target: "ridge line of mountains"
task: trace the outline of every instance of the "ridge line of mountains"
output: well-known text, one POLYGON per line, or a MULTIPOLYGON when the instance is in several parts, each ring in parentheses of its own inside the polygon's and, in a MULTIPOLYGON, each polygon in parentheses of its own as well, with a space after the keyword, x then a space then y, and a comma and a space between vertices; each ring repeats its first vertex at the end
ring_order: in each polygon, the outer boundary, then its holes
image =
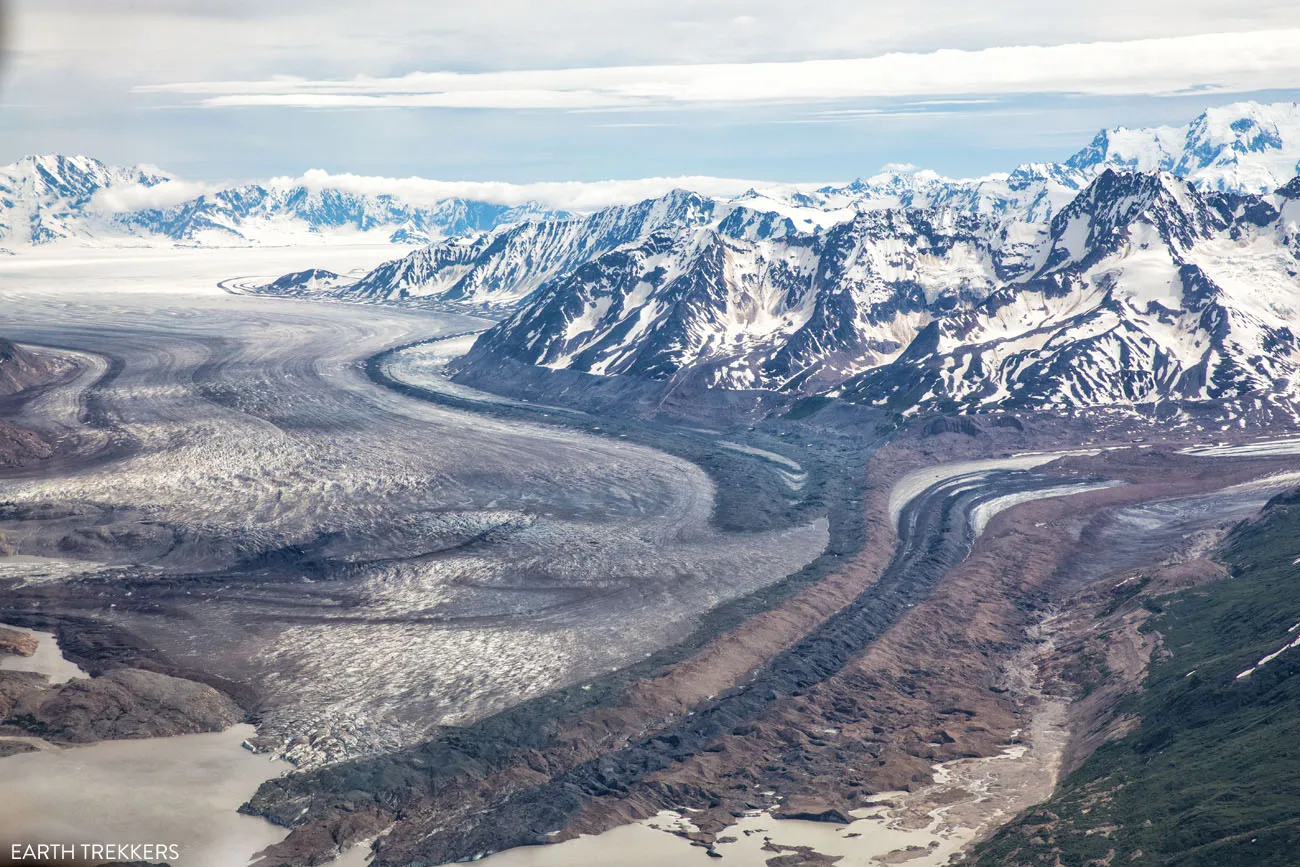
MULTIPOLYGON (((578 214, 459 201, 419 220, 393 199, 383 203, 410 238, 439 237, 355 280, 318 269, 286 275, 254 292, 375 302, 433 303, 490 311, 505 318, 476 342, 467 363, 491 364, 502 359, 602 376, 693 380, 709 387, 834 396, 909 413, 1115 408, 1128 412, 1202 415, 1219 424, 1300 419, 1300 105, 1241 103, 1209 110, 1183 127, 1107 130, 1063 163, 1024 165, 1009 174, 954 181, 926 171, 898 170, 822 190, 755 191, 724 199, 679 189, 655 199, 578 214)), ((257 194, 247 213, 270 214, 270 199, 307 214, 359 229, 348 213, 380 214, 378 205, 315 192, 257 194)), ((203 208, 190 201, 163 215, 116 215, 127 226, 195 227, 203 208)), ((22 203, 0 169, 0 214, 11 232, 22 203)), ((80 196, 90 202, 93 182, 81 181, 80 196)))

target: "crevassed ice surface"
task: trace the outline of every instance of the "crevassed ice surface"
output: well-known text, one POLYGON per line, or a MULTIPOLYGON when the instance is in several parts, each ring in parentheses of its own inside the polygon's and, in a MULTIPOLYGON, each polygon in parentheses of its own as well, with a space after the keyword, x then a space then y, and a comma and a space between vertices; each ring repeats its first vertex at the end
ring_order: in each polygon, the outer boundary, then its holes
MULTIPOLYGON (((829 537, 825 520, 773 533, 729 537, 710 530, 713 484, 697 466, 654 450, 544 426, 493 420, 392 394, 367 380, 356 360, 390 345, 475 326, 468 319, 423 313, 190 293, 163 294, 167 269, 142 269, 121 293, 76 291, 79 266, 29 272, 0 298, 8 338, 69 347, 112 359, 121 372, 98 389, 96 404, 134 447, 108 463, 0 485, 0 499, 22 508, 55 503, 84 515, 56 521, 5 520, 4 531, 24 555, 68 554, 68 535, 89 572, 108 560, 121 567, 93 604, 95 614, 147 637, 179 662, 252 684, 266 697, 266 729, 294 745, 295 757, 308 763, 409 743, 436 725, 463 723, 543 691, 623 665, 689 633, 702 611, 777 580, 818 555, 829 537)), ((105 282, 103 262, 84 268, 105 282)))

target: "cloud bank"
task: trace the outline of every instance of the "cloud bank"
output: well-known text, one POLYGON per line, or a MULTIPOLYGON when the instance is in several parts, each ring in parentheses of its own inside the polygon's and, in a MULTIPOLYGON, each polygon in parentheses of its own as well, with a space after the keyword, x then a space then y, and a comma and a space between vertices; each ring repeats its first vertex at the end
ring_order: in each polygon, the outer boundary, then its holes
POLYGON ((136 92, 196 96, 201 105, 212 108, 263 106, 306 108, 448 108, 572 110, 774 102, 797 102, 990 94, 1075 93, 1098 96, 1171 95, 1191 92, 1224 93, 1300 87, 1300 28, 1117 41, 887 54, 871 58, 803 61, 601 67, 473 73, 419 72, 396 77, 359 76, 347 79, 272 78, 250 81, 219 81, 142 85, 136 92))
POLYGON ((152 185, 134 184, 106 187, 98 190, 92 195, 90 204, 93 209, 106 213, 114 213, 168 208, 216 191, 222 188, 202 182, 173 179, 152 185))
POLYGON ((554 209, 585 212, 616 204, 624 204, 661 196, 675 189, 688 189, 706 196, 736 196, 752 188, 769 190, 807 188, 823 184, 775 184, 763 181, 705 176, 683 176, 577 182, 539 182, 520 184, 501 182, 466 181, 445 181, 417 177, 397 178, 330 173, 317 169, 308 171, 298 178, 277 178, 272 183, 282 186, 301 185, 311 190, 335 189, 354 194, 371 196, 390 195, 416 205, 427 206, 452 198, 460 198, 509 206, 538 203, 554 209))
MULTIPOLYGON (((703 176, 656 177, 588 182, 541 182, 520 184, 484 181, 447 181, 416 177, 401 178, 332 173, 314 168, 298 176, 282 176, 259 182, 262 186, 282 191, 302 187, 312 191, 335 190, 359 196, 390 196, 415 206, 430 207, 449 199, 465 199, 512 207, 534 203, 555 210, 587 212, 612 205, 625 204, 661 196, 675 189, 688 189, 706 196, 733 197, 754 188, 769 191, 814 188, 823 183, 783 184, 752 180, 703 176)), ((175 180, 151 186, 135 184, 100 189, 91 200, 94 207, 102 212, 113 213, 171 207, 232 186, 175 180)))

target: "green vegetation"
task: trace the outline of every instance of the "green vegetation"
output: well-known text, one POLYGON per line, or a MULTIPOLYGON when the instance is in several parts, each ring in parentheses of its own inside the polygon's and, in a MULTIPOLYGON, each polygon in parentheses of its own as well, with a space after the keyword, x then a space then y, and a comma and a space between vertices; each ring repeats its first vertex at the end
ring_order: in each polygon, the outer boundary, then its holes
POLYGON ((1112 599, 1101 613, 1101 617, 1107 617, 1119 610, 1125 603, 1136 596, 1149 585, 1151 579, 1146 575, 1137 580, 1129 582, 1111 592, 1112 599))
POLYGON ((1164 637, 1141 692, 1123 709, 1141 716, 1141 726, 1126 737, 1106 745, 1064 781, 1054 797, 1012 823, 976 850, 973 860, 980 867, 1011 865, 1194 865, 1198 867, 1262 867, 1300 864, 1300 647, 1282 653, 1243 679, 1236 676, 1300 636, 1289 630, 1300 621, 1300 549, 1300 492, 1274 497, 1259 520, 1234 529, 1221 556, 1233 578, 1159 599, 1148 625, 1164 637))

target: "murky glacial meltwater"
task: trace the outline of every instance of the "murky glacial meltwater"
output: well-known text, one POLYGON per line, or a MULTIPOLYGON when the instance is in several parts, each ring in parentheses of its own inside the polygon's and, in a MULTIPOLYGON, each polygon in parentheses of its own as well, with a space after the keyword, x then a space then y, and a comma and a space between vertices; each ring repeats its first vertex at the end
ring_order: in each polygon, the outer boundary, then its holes
POLYGON ((29 657, 5 654, 0 655, 0 670, 25 671, 43 674, 55 685, 75 678, 88 677, 87 673, 74 663, 66 659, 62 654, 58 646, 56 637, 51 633, 11 626, 0 622, 0 626, 29 634, 39 642, 33 655, 29 657))
POLYGON ((254 733, 252 725, 239 725, 219 733, 103 742, 93 745, 25 753, 0 759, 3 795, 0 799, 0 851, 7 854, 12 843, 57 842, 61 844, 130 843, 178 844, 181 854, 172 867, 241 867, 259 850, 282 839, 288 832, 259 818, 239 814, 236 809, 265 781, 289 769, 287 763, 248 752, 239 745, 254 733))
MULTIPOLYGON (((288 832, 256 817, 241 815, 236 810, 263 782, 289 770, 288 763, 252 753, 240 745, 256 733, 252 725, 236 725, 222 732, 147 739, 107 741, 91 745, 60 748, 33 738, 16 738, 39 745, 39 750, 0 758, 0 853, 8 855, 13 844, 54 843, 73 846, 101 844, 176 844, 181 858, 169 859, 174 867, 236 867, 247 863, 256 852, 282 839, 288 832)), ((20 628, 40 641, 32 657, 0 656, 0 668, 45 674, 54 684, 88 675, 63 655, 53 634, 20 628)))

